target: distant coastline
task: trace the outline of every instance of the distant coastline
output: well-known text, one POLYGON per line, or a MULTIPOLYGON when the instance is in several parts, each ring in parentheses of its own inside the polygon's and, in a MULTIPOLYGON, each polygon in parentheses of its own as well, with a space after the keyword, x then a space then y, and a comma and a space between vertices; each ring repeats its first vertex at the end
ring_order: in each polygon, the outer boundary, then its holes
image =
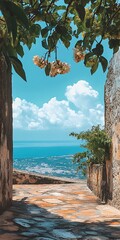
POLYGON ((23 146, 27 147, 28 145, 28 147, 32 146, 36 147, 34 146, 39 147, 48 147, 53 146, 55 147, 60 146, 64 147, 65 146, 78 146, 80 145, 78 141, 63 141, 65 140, 61 141, 63 140, 59 141, 41 141, 43 140, 39 141, 34 141, 30 140, 32 141, 13 141, 13 145, 14 149, 16 147, 22 147, 20 146, 24 147, 23 146))
POLYGON ((14 164, 14 168, 20 170, 30 172, 32 172, 36 174, 40 174, 48 176, 57 177, 62 177, 73 179, 84 179, 84 177, 81 172, 76 173, 77 163, 76 165, 72 162, 74 154, 80 151, 80 147, 75 145, 59 146, 40 146, 41 142, 35 142, 29 141, 31 142, 24 142, 21 141, 17 142, 16 147, 14 144, 13 152, 14 164))

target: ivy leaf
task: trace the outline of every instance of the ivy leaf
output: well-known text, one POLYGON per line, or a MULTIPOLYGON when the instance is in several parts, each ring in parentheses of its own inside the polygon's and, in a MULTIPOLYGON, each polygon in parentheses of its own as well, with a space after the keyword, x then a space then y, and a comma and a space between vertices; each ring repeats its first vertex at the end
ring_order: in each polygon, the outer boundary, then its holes
POLYGON ((24 70, 21 62, 18 58, 11 56, 10 59, 15 71, 16 71, 16 72, 22 79, 26 81, 26 77, 25 72, 24 70))
POLYGON ((80 19, 82 20, 80 21, 84 21, 85 15, 85 7, 84 9, 83 5, 77 3, 76 2, 75 7, 80 19))
POLYGON ((48 77, 51 69, 51 65, 52 64, 48 63, 45 68, 46 77, 47 75, 48 77))
POLYGON ((103 72, 105 72, 107 68, 108 64, 108 63, 107 59, 102 56, 100 56, 99 60, 102 66, 103 72))

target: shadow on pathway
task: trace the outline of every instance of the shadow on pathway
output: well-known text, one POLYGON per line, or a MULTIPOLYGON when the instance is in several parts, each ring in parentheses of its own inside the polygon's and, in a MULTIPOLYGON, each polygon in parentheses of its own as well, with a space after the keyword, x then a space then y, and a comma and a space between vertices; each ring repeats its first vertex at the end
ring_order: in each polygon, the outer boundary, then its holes
POLYGON ((16 185, 14 188, 14 199, 12 207, 0 216, 0 240, 16 240, 18 239, 23 240, 27 239, 40 240, 60 240, 64 239, 71 240, 69 239, 79 240, 77 239, 86 240, 102 240, 113 239, 120 240, 120 211, 112 207, 105 205, 98 204, 97 198, 93 195, 89 189, 87 189, 86 184, 82 183, 80 184, 76 184, 48 185, 16 185))

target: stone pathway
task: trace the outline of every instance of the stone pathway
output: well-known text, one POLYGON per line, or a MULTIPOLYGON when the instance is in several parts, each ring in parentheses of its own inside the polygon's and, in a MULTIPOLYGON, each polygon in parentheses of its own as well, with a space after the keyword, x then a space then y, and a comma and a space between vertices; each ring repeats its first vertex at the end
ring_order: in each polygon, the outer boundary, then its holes
POLYGON ((85 181, 80 181, 82 182, 71 184, 51 184, 43 185, 45 184, 37 185, 15 185, 13 190, 14 194, 14 199, 12 207, 10 208, 0 216, 0 240, 24 240, 28 239, 39 240, 96 240, 104 240, 113 239, 120 240, 120 211, 110 206, 100 204, 97 199, 87 187, 85 181))

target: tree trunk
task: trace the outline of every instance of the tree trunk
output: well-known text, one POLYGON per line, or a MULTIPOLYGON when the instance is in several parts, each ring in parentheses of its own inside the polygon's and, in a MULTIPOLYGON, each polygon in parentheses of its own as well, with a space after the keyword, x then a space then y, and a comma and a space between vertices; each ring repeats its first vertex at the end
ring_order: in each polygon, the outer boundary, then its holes
POLYGON ((11 65, 7 63, 6 63, 4 55, 0 55, 0 213, 4 210, 9 206, 11 205, 12 197, 12 100, 11 71, 11 65))

